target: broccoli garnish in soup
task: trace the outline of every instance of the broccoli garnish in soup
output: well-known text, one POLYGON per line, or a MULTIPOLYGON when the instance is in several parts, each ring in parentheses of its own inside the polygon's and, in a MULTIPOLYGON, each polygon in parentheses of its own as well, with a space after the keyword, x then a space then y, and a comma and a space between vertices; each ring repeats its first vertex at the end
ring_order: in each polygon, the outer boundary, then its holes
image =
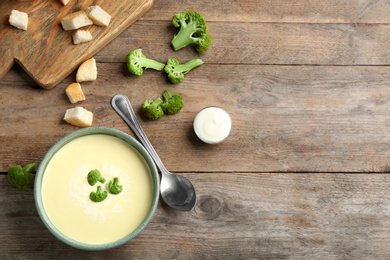
POLYGON ((89 172, 87 177, 88 183, 92 186, 96 184, 98 182, 104 183, 105 181, 105 179, 101 177, 101 174, 99 170, 95 169, 96 170, 93 170, 89 172))
POLYGON ((19 189, 26 190, 33 188, 35 175, 32 173, 36 168, 36 164, 34 163, 31 163, 27 164, 23 167, 19 165, 13 166, 10 167, 8 171, 7 178, 8 182, 14 187, 19 189))
POLYGON ((119 185, 119 178, 117 177, 116 176, 112 182, 110 179, 108 186, 109 192, 112 194, 116 194, 114 195, 121 193, 123 189, 122 185, 119 185))
POLYGON ((96 192, 92 191, 89 196, 91 200, 95 202, 99 202, 103 201, 107 198, 108 194, 108 192, 106 191, 102 191, 101 186, 98 186, 96 192))

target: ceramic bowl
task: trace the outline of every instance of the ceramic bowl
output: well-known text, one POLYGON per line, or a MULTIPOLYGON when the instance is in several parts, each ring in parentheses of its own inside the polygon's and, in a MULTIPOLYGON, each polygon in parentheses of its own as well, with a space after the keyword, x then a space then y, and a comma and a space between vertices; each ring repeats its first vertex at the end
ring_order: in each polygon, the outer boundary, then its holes
MULTIPOLYGON (((160 182, 158 172, 152 159, 148 153, 140 143, 131 136, 118 130, 110 128, 96 127, 91 127, 78 130, 65 136, 51 147, 44 157, 38 168, 35 179, 34 194, 35 203, 39 215, 42 221, 47 228, 56 238, 73 247, 80 249, 93 251, 110 249, 121 245, 131 240, 141 233, 146 227, 154 215, 159 199, 159 184, 160 182), (61 230, 54 225, 45 207, 45 200, 43 194, 43 185, 45 177, 45 172, 54 155, 70 142, 79 138, 97 134, 102 135, 106 135, 117 138, 123 141, 133 148, 140 155, 139 158, 143 159, 145 167, 149 169, 152 184, 151 199, 150 207, 144 207, 144 212, 146 212, 146 216, 140 218, 141 223, 131 232, 122 237, 112 241, 101 243, 91 243, 72 238, 69 236, 64 234, 64 230, 61 230)), ((65 211, 60 213, 66 216, 67 212, 65 211)), ((99 229, 99 225, 97 223, 97 229, 99 229)), ((69 185, 65 183, 62 185, 69 185)), ((116 223, 119 225, 122 223, 116 223)))

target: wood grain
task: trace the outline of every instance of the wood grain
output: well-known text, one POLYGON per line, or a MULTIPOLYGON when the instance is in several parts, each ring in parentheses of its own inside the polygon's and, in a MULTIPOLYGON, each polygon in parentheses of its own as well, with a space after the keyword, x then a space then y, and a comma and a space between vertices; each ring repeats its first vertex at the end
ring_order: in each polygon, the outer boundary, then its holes
MULTIPOLYGON (((66 109, 75 106, 69 103, 64 90, 75 78, 74 71, 51 90, 44 90, 17 64, 0 81, 0 259, 286 259, 390 259, 390 195, 390 138, 388 134, 390 123, 389 65, 390 5, 389 0, 306 0, 296 1, 274 0, 192 1, 158 0, 148 12, 96 54, 98 77, 97 81, 81 84, 88 99, 78 104, 94 112, 94 126, 112 127, 133 134, 111 107, 110 100, 116 93, 123 93, 129 97, 137 112, 145 99, 158 97, 166 88, 184 97, 184 109, 178 114, 153 122, 139 118, 144 129, 168 169, 183 174, 195 184, 198 199, 193 212, 179 212, 171 210, 161 201, 156 214, 146 229, 133 241, 113 250, 98 252, 87 252, 74 249, 55 239, 43 225, 35 209, 32 191, 23 192, 10 187, 6 181, 6 172, 9 166, 34 161, 39 163, 46 152, 59 138, 78 129, 62 121, 66 109), (197 10, 206 17, 214 44, 207 53, 200 55, 191 47, 174 52, 170 46, 171 37, 178 31, 171 26, 170 19, 175 13, 184 10, 197 10), (142 77, 129 75, 125 63, 125 54, 136 48, 142 48, 148 57, 164 62, 172 56, 184 61, 201 57, 206 63, 187 74, 184 83, 171 85, 164 74, 147 69, 142 77), (198 140, 192 129, 192 122, 198 110, 211 104, 225 108, 233 118, 233 134, 221 145, 207 145, 198 140)), ((13 53, 3 47, 1 59, 13 53)))
POLYGON ((5 181, 4 176, 0 176, 0 194, 2 208, 0 226, 0 258, 5 259, 13 255, 18 259, 35 258, 46 259, 50 258, 61 259, 104 259, 111 258, 128 259, 181 259, 187 256, 193 259, 303 259, 386 259, 390 254, 389 248, 390 214, 387 208, 390 203, 390 197, 387 191, 390 187, 389 175, 377 174, 361 174, 358 179, 354 174, 282 174, 234 173, 224 172, 219 174, 209 173, 189 173, 184 176, 192 180, 198 189, 198 199, 195 209, 190 212, 177 212, 168 208, 161 202, 157 209, 156 214, 145 230, 134 240, 116 249, 100 252, 92 252, 76 250, 55 239, 45 228, 41 222, 35 209, 32 191, 22 192, 9 186, 5 181))
MULTIPOLYGON (((114 127, 129 133, 133 133, 111 108, 110 101, 115 94, 122 93, 128 95, 137 112, 145 99, 159 96, 166 89, 182 94, 185 102, 184 108, 178 115, 164 118, 157 122, 142 121, 143 127, 169 169, 181 172, 190 169, 197 172, 233 171, 264 172, 284 171, 289 172, 381 172, 389 171, 390 137, 385 133, 389 123, 387 115, 390 98, 388 87, 390 79, 387 66, 310 66, 220 65, 206 64, 190 72, 181 85, 172 86, 161 72, 147 71, 139 78, 129 75, 124 63, 98 63, 98 81, 82 85, 88 99, 80 105, 95 113, 94 126, 114 127), (209 104, 224 107, 233 117, 233 131, 228 140, 220 145, 212 146, 202 144, 196 137, 192 129, 192 122, 197 112, 209 104)), ((64 88, 73 81, 72 75, 51 92, 37 88, 20 86, 29 84, 23 72, 11 71, 0 83, 1 92, 0 121, 8 123, 2 125, 0 139, 1 171, 5 171, 12 164, 32 161, 40 161, 49 147, 62 136, 77 129, 61 120, 66 109, 72 107, 64 93, 64 88), (7 100, 22 100, 28 98, 28 108, 24 102, 16 102, 11 105, 7 100), (37 132, 31 139, 30 128, 37 132)))
POLYGON ((0 79, 7 73, 15 61, 22 66, 35 81, 41 86, 48 89, 54 87, 78 67, 82 62, 91 57, 100 50, 108 43, 149 10, 154 0, 137 0, 113 1, 71 0, 65 7, 58 1, 47 0, 31 1, 24 1, 2 0, 0 3, 1 7, 0 20, 0 79), (64 31, 60 23, 61 19, 68 14, 80 10, 85 10, 92 5, 99 5, 113 17, 108 27, 90 26, 86 27, 91 33, 93 37, 92 41, 82 44, 74 45, 72 41, 73 31, 64 31), (29 25, 27 31, 19 30, 8 24, 8 17, 13 9, 25 12, 29 15, 29 25))
POLYGON ((168 21, 147 21, 143 20, 131 27, 95 56, 101 62, 122 62, 131 49, 142 47, 150 57, 164 62, 171 57, 175 57, 182 61, 194 56, 200 56, 206 63, 221 64, 241 64, 288 65, 337 65, 341 66, 348 65, 385 65, 390 63, 390 56, 387 50, 390 39, 390 25, 386 24, 318 24, 284 23, 250 23, 232 22, 227 23, 221 22, 214 22, 209 25, 210 35, 219 35, 213 39, 213 44, 209 51, 203 55, 198 55, 193 48, 187 48, 174 53, 169 43, 176 31, 168 21), (133 36, 141 33, 141 38, 133 36), (155 42, 154 37, 160 39, 155 42))
POLYGON ((169 1, 156 1, 155 6, 144 18, 148 20, 164 20, 174 14, 183 10, 196 10, 205 15, 207 21, 251 23, 253 22, 272 23, 328 23, 368 23, 372 24, 383 23, 389 23, 390 19, 389 15, 390 9, 388 0, 365 1, 347 0, 304 0, 296 1, 274 0, 233 0, 228 2, 224 1, 194 1, 186 0, 179 4, 172 5, 169 1))

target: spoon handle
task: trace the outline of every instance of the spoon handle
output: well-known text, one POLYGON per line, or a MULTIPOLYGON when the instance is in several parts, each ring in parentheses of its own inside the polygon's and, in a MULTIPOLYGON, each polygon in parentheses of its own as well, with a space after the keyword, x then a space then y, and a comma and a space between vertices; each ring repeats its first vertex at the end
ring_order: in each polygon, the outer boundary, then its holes
POLYGON ((135 114, 130 102, 128 98, 125 95, 119 94, 114 96, 112 100, 112 105, 114 109, 122 118, 128 125, 138 137, 145 148, 150 154, 153 159, 160 170, 162 174, 169 173, 167 169, 166 169, 154 148, 150 142, 138 121, 135 114))

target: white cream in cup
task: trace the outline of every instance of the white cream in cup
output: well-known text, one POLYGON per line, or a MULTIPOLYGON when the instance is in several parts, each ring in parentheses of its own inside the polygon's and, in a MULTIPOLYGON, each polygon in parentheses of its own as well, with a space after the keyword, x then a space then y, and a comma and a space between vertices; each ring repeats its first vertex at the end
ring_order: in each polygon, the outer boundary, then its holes
POLYGON ((203 109, 197 114, 194 120, 193 126, 196 134, 203 142, 210 144, 217 144, 223 142, 230 134, 232 127, 232 120, 230 116, 224 109, 215 106, 211 106, 203 109))

